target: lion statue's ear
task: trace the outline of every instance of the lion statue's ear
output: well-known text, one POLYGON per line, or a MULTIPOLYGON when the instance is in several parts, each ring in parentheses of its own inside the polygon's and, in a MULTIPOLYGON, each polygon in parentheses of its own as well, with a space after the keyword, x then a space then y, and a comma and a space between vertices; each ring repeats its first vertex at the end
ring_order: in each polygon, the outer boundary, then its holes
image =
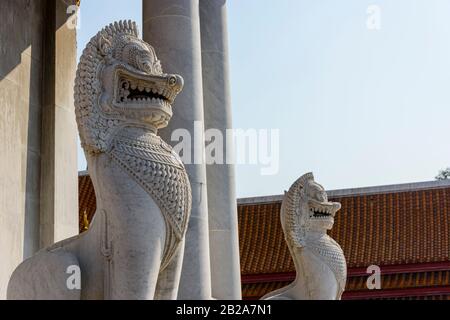
POLYGON ((101 54, 101 55, 106 56, 110 55, 111 54, 112 46, 111 42, 108 39, 103 33, 99 38, 98 36, 98 47, 101 54))

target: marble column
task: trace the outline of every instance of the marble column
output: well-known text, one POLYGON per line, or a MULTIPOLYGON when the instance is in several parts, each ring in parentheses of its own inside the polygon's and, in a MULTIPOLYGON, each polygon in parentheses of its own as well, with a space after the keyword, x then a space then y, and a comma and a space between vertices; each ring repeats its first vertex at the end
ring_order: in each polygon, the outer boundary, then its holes
POLYGON ((207 165, 207 178, 211 265, 212 293, 213 297, 218 299, 235 300, 241 299, 241 288, 236 198, 235 189, 235 178, 234 165, 226 163, 228 152, 232 153, 232 141, 227 141, 226 130, 232 128, 232 114, 230 98, 228 52, 228 42, 226 4, 226 0, 200 0, 200 15, 202 58, 205 128, 219 130, 222 134, 225 147, 223 163, 216 163, 207 165))
POLYGON ((199 8, 199 0, 143 0, 143 34, 144 40, 153 45, 165 72, 183 75, 185 86, 182 92, 177 98, 174 105, 174 115, 168 127, 160 132, 162 138, 173 145, 178 144, 178 140, 171 142, 172 133, 178 129, 184 129, 191 134, 191 155, 203 163, 195 164, 193 160, 186 167, 192 187, 192 211, 185 242, 185 252, 178 299, 211 299, 211 285, 208 218, 206 171, 204 160, 203 120, 204 122, 200 33, 199 8))

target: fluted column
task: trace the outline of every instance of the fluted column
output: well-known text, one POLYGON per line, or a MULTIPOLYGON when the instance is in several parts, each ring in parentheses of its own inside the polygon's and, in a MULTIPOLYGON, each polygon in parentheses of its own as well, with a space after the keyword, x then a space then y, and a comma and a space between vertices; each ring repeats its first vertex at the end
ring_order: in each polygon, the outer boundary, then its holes
POLYGON ((223 163, 210 164, 206 166, 207 171, 208 203, 210 238, 212 293, 213 297, 219 299, 241 299, 241 289, 236 199, 235 188, 235 176, 234 165, 226 163, 227 152, 232 152, 232 142, 227 140, 226 130, 232 128, 232 114, 230 98, 229 76, 226 0, 200 0, 200 15, 202 58, 205 129, 218 129, 222 134, 224 143, 227 147, 224 151, 223 163))
MULTIPOLYGON (((185 86, 182 92, 177 98, 173 107, 174 115, 168 127, 160 131, 162 138, 173 145, 178 142, 171 142, 171 136, 175 129, 186 129, 191 135, 191 154, 193 159, 195 154, 198 160, 204 157, 203 122, 203 99, 200 34, 199 7, 199 0, 143 0, 143 30, 144 40, 154 46, 158 57, 162 61, 163 70, 168 73, 176 73, 182 75, 185 81, 185 86)), ((208 215, 206 173, 205 163, 198 164, 186 164, 186 169, 189 176, 192 188, 192 210, 186 237, 185 252, 178 298, 183 299, 211 299, 211 278, 210 269, 208 215)))

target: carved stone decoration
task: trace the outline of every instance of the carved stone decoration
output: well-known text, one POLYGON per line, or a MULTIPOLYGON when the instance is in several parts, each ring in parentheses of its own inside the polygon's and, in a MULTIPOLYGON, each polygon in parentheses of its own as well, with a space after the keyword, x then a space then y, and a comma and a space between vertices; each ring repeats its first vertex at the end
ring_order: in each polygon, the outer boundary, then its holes
POLYGON ((157 134, 157 130, 166 126, 172 115, 172 104, 183 86, 183 79, 178 75, 164 74, 152 46, 139 39, 136 24, 130 21, 120 21, 106 27, 90 40, 80 59, 75 84, 75 107, 81 141, 87 158, 89 172, 94 186, 97 202, 97 211, 88 231, 42 250, 19 266, 11 277, 8 288, 8 299, 176 299, 182 264, 185 235, 191 207, 191 192, 189 180, 183 164, 177 154, 157 134))
POLYGON ((340 203, 328 201, 327 195, 323 187, 314 181, 313 173, 307 173, 298 179, 285 194, 281 209, 281 222, 287 244, 296 268, 296 279, 289 285, 266 295, 261 299, 270 300, 339 300, 345 288, 347 271, 346 261, 342 250, 338 243, 326 234, 333 227, 335 214, 341 207, 340 203))

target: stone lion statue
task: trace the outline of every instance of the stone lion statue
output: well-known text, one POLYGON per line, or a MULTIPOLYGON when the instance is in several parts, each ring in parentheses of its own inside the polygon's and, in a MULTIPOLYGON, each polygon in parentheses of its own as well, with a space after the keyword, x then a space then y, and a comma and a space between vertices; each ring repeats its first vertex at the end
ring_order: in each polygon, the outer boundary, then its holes
POLYGON ((296 279, 289 285, 266 295, 261 299, 274 300, 339 300, 344 292, 347 271, 345 258, 341 247, 326 232, 333 227, 335 214, 341 207, 340 203, 328 201, 327 195, 323 187, 314 181, 313 173, 307 173, 298 179, 285 194, 281 209, 281 222, 287 244, 296 268, 296 279))
POLYGON ((90 40, 80 59, 75 82, 75 106, 78 126, 97 200, 97 210, 90 228, 87 232, 55 244, 38 252, 35 256, 23 262, 12 275, 8 288, 8 299, 176 299, 183 257, 184 239, 191 208, 191 192, 189 180, 180 158, 157 134, 157 130, 166 127, 172 115, 172 105, 183 86, 183 79, 178 75, 165 74, 152 46, 140 40, 135 22, 119 21, 106 27, 90 40), (77 270, 79 270, 80 282, 77 286, 77 270))

